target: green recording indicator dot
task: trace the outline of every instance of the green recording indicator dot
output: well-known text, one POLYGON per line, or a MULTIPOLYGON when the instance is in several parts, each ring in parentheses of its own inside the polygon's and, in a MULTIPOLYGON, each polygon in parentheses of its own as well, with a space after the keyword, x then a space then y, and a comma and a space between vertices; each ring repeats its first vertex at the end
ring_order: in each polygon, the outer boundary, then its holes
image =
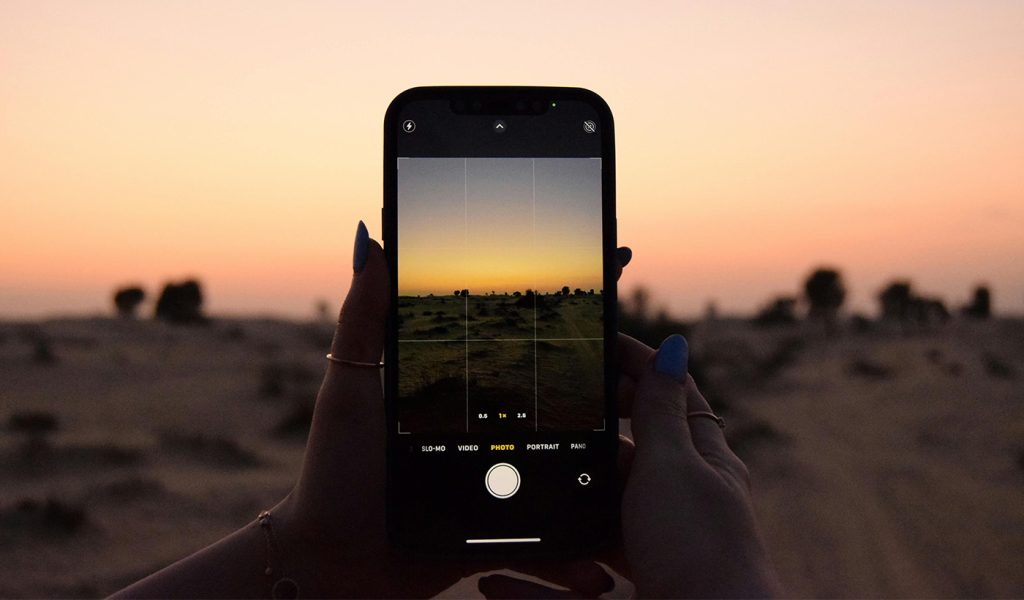
POLYGON ((556 102, 552 102, 551 105, 552 109, 553 108, 557 106, 557 103, 556 102))

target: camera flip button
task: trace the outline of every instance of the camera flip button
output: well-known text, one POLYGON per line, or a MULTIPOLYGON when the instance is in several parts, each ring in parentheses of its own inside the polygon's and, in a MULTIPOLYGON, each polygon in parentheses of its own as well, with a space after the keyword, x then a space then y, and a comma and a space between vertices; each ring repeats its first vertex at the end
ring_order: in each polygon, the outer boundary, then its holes
POLYGON ((518 490, 520 486, 520 475, 517 469, 513 466, 507 463, 498 463, 489 468, 485 477, 485 486, 488 492, 493 496, 500 499, 505 499, 514 495, 518 490))

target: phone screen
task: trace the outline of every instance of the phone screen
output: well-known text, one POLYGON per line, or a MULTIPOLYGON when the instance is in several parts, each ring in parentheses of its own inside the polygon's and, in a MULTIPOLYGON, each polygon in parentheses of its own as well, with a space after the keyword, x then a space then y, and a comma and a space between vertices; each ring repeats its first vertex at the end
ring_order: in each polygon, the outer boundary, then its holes
POLYGON ((389 527, 401 545, 433 551, 542 550, 577 548, 597 541, 608 527, 617 426, 610 365, 615 293, 614 269, 609 269, 615 239, 610 119, 591 99, 554 89, 506 91, 438 88, 389 111, 385 176, 393 178, 386 195, 385 242, 392 271, 392 316, 385 360, 389 434, 389 527))

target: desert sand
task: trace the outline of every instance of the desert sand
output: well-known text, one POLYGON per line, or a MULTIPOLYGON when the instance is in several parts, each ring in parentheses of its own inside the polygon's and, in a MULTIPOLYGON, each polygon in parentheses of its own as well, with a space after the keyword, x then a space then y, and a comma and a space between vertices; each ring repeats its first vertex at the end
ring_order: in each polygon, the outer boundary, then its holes
MULTIPOLYGON (((957 321, 925 329, 876 324, 866 333, 848 329, 829 335, 815 323, 760 329, 740 319, 694 323, 688 334, 706 395, 728 420, 729 440, 751 467, 756 507, 768 546, 788 595, 803 597, 1024 596, 1024 388, 1024 320, 957 321)), ((322 371, 332 325, 264 319, 215 319, 207 326, 177 326, 146 320, 83 318, 0 324, 0 596, 73 597, 106 595, 246 524, 287 492, 300 465, 306 424, 322 371)), ((621 584, 612 595, 629 593, 621 584)))

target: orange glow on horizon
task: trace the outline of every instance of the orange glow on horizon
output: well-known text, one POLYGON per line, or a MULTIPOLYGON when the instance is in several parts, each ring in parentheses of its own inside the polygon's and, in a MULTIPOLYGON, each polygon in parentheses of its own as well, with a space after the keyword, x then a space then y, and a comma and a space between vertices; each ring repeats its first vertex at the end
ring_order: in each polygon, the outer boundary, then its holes
MULTIPOLYGON (((164 281, 195 275, 205 283, 211 312, 309 315, 320 297, 338 303, 349 284, 354 227, 361 218, 380 239, 382 115, 392 97, 409 86, 463 83, 573 85, 591 88, 608 100, 616 119, 619 241, 636 253, 619 286, 648 285, 656 303, 692 316, 713 300, 723 312, 753 310, 775 294, 797 294, 803 277, 821 263, 842 269, 852 309, 871 311, 878 288, 898 276, 956 306, 978 282, 992 285, 996 311, 1024 314, 1024 168, 1024 76, 1024 5, 1012 3, 759 3, 611 4, 568 2, 516 11, 453 2, 377 4, 313 3, 297 7, 268 2, 155 3, 17 1, 0 4, 0 318, 108 311, 114 287, 140 281, 154 297, 164 281)), ((601 287, 584 283, 592 266, 571 265, 536 287, 601 287)), ((488 292, 502 283, 466 276, 488 292)), ((512 273, 505 285, 526 288, 512 273)))

